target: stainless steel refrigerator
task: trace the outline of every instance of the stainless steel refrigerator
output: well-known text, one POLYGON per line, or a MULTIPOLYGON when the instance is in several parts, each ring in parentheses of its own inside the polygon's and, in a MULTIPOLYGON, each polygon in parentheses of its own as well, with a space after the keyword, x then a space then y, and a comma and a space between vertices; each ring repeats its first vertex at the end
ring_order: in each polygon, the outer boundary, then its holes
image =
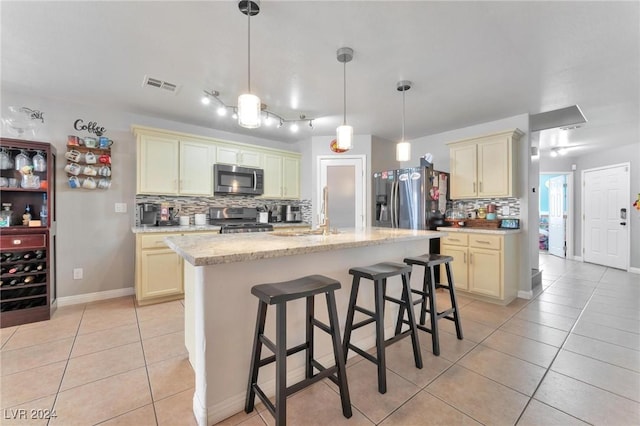
POLYGON ((373 222, 374 226, 410 229, 434 229, 439 226, 445 226, 444 217, 449 202, 449 173, 434 170, 432 165, 417 167, 377 172, 373 174, 373 181, 375 206, 373 222))

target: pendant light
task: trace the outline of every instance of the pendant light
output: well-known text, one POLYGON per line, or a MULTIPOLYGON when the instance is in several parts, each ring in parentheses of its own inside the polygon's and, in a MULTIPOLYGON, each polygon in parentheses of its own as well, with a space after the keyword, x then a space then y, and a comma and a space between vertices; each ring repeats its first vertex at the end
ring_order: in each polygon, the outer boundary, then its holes
POLYGON ((402 121, 402 138, 400 142, 396 145, 396 161, 409 161, 411 157, 411 147, 410 143, 405 141, 405 92, 411 88, 412 82, 405 80, 397 82, 397 90, 402 92, 403 98, 402 121))
POLYGON ((241 127, 248 128, 258 128, 261 124, 261 102, 259 97, 251 93, 251 74, 250 70, 251 66, 250 29, 250 22, 251 16, 258 14, 260 9, 257 1, 247 0, 238 3, 241 12, 247 15, 248 23, 248 93, 242 94, 238 97, 238 123, 241 127))
POLYGON ((337 60, 344 64, 343 75, 343 95, 344 109, 343 122, 341 126, 337 127, 337 149, 347 150, 351 149, 353 144, 353 128, 347 124, 346 117, 346 63, 351 61, 353 57, 353 49, 347 47, 343 47, 337 50, 337 60))

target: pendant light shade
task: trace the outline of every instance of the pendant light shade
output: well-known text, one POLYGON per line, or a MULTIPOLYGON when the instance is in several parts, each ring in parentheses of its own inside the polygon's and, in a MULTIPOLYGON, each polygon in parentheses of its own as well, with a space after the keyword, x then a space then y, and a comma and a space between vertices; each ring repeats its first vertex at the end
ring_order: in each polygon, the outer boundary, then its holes
POLYGON ((408 142, 403 141, 396 144, 396 161, 409 161, 411 158, 411 144, 408 142))
POLYGON ((353 128, 347 124, 346 115, 346 63, 351 61, 353 57, 353 49, 348 47, 344 47, 337 50, 337 58, 339 62, 343 63, 343 112, 343 124, 337 128, 337 147, 342 150, 348 150, 352 148, 353 144, 353 128))
POLYGON ((261 126, 261 102, 258 96, 251 94, 251 47, 250 26, 251 16, 259 13, 259 4, 254 1, 239 1, 239 7, 242 13, 246 14, 248 19, 248 35, 247 39, 248 43, 248 93, 243 94, 238 97, 238 124, 242 127, 254 129, 261 126))
POLYGON ((238 124, 243 127, 248 128, 258 128, 261 124, 261 105, 260 98, 254 94, 246 93, 248 94, 243 94, 238 97, 238 124))
POLYGON ((412 82, 404 80, 397 83, 397 90, 402 92, 403 96, 402 123, 402 138, 400 142, 396 146, 396 161, 409 161, 411 157, 411 144, 405 141, 405 92, 411 88, 412 82))
POLYGON ((352 144, 353 138, 353 127, 348 125, 342 125, 337 128, 337 148, 343 150, 347 150, 352 148, 353 142, 352 144))

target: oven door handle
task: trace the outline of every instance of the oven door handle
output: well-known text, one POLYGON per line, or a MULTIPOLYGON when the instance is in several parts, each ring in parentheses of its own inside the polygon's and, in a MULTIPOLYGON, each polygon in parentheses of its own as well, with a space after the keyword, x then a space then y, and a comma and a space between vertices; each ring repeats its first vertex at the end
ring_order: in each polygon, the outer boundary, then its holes
POLYGON ((253 188, 254 192, 257 188, 257 174, 255 170, 253 172, 254 179, 253 180, 254 186, 253 184, 253 188))

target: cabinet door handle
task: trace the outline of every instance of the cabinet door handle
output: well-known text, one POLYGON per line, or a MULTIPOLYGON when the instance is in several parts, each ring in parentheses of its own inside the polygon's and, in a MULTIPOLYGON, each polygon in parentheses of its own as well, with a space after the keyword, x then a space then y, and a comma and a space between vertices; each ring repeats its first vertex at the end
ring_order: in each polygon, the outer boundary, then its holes
POLYGON ((450 241, 461 241, 459 239, 453 238, 449 238, 450 241))
POLYGON ((463 253, 463 263, 465 263, 466 265, 467 261, 467 257, 466 253, 463 253))
POLYGON ((23 242, 19 239, 14 239, 13 241, 13 245, 21 245, 22 243, 23 242))
POLYGON ((488 244, 490 244, 490 241, 482 240, 476 240, 477 243, 488 244))
POLYGON ((477 183, 473 182, 473 192, 476 192, 476 184, 477 183))

